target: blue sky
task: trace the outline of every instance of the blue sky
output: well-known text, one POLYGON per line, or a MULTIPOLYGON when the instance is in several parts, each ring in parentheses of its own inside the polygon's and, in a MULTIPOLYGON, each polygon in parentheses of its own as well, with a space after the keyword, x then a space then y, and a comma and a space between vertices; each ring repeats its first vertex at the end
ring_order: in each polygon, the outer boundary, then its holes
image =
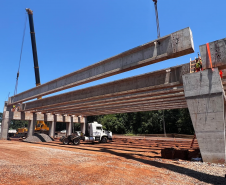
MULTIPOLYGON (((152 0, 63 0, 22 0, 18 1, 14 0, 1 0, 0 5, 0 78, 0 113, 3 109, 3 103, 7 100, 8 94, 13 95, 16 81, 16 74, 18 69, 22 37, 26 13, 25 8, 31 8, 34 12, 34 22, 40 72, 41 84, 82 68, 115 55, 132 48, 156 39, 157 37, 156 24, 154 6, 152 0)), ((158 0, 158 6, 161 37, 184 28, 190 27, 193 33, 195 49, 195 53, 144 67, 100 80, 90 83, 69 89, 60 93, 108 82, 119 79, 137 75, 189 62, 189 58, 195 58, 199 49, 199 45, 226 37, 226 25, 225 23, 226 13, 225 9, 226 5, 226 0, 158 0)), ((18 93, 22 92, 28 89, 35 87, 35 79, 32 52, 28 21, 27 23, 18 88, 18 93)))

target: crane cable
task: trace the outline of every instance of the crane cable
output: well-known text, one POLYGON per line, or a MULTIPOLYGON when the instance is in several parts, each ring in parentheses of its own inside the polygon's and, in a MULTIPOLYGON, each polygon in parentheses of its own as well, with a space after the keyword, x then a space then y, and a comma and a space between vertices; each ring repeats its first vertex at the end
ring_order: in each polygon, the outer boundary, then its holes
POLYGON ((27 19, 27 15, 25 15, 25 22, 23 34, 22 41, 21 50, 20 54, 19 65, 16 79, 16 83, 14 93, 14 97, 17 93, 17 91, 18 83, 19 73, 21 61, 23 48, 24 39, 25 35, 26 25, 27 19))
POLYGON ((157 31, 157 37, 160 38, 160 31, 159 22, 158 15, 157 4, 157 0, 153 0, 155 8, 156 19, 157 31))

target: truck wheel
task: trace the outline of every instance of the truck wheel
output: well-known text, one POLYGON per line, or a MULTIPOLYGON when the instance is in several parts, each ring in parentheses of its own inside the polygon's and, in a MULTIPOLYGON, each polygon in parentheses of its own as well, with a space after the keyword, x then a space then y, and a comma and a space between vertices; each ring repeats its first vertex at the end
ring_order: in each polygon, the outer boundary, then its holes
POLYGON ((65 138, 65 136, 62 136, 60 139, 60 140, 62 143, 65 138))
POLYGON ((73 141, 74 146, 75 145, 79 145, 80 143, 80 139, 79 138, 75 138, 73 141))
POLYGON ((64 145, 68 145, 69 143, 69 139, 68 138, 64 138, 63 143, 64 145))
POLYGON ((102 137, 101 142, 102 143, 107 143, 107 137, 102 137))

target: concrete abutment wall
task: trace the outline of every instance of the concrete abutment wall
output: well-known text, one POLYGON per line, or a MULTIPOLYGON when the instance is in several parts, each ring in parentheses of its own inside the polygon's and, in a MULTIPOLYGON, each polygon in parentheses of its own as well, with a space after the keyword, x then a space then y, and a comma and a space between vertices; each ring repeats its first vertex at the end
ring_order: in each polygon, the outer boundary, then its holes
POLYGON ((207 69, 203 71, 195 73, 187 74, 183 76, 183 81, 185 96, 190 114, 199 145, 202 156, 204 162, 225 163, 226 156, 225 149, 225 111, 224 107, 225 98, 224 91, 221 79, 217 68, 212 69, 207 69))

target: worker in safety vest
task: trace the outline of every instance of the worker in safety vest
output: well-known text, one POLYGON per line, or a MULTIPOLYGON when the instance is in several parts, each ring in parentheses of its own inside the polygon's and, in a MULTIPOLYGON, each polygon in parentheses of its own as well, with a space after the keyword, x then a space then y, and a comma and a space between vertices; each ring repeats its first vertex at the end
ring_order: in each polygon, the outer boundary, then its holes
POLYGON ((195 72, 199 72, 198 71, 202 70, 202 61, 200 57, 198 58, 196 58, 195 71, 195 72))

